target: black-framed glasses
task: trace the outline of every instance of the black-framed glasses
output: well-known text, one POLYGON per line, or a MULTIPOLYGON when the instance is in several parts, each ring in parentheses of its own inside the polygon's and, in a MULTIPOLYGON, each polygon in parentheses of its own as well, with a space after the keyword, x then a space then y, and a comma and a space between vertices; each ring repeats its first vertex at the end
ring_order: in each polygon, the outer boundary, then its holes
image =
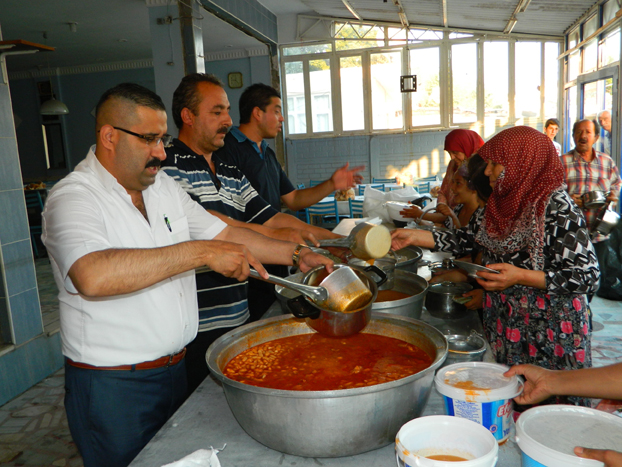
POLYGON ((140 134, 118 127, 112 127, 115 129, 121 131, 144 140, 148 146, 158 146, 161 141, 164 147, 168 147, 171 145, 173 137, 172 135, 166 134, 160 137, 156 136, 146 135, 140 134))

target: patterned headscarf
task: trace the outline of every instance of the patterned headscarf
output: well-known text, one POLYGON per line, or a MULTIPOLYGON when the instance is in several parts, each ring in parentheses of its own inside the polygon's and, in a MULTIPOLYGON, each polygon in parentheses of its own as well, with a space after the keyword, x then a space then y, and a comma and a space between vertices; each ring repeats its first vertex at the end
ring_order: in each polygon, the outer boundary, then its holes
POLYGON ((497 181, 487 205, 484 221, 477 235, 477 241, 490 250, 498 254, 512 253, 527 247, 535 270, 542 270, 544 263, 543 253, 544 243, 544 222, 545 212, 552 193, 564 186, 563 169, 560 159, 552 142, 546 135, 530 127, 519 126, 502 131, 486 143, 478 152, 483 159, 503 165, 504 169, 497 181))
POLYGON ((484 143, 483 139, 475 132, 471 130, 461 129, 456 129, 448 133, 445 139, 445 144, 444 149, 447 151, 461 152, 465 154, 467 159, 479 149, 484 143))
MULTIPOLYGON (((461 129, 456 129, 447 134, 445 138, 445 144, 444 149, 447 151, 463 152, 467 159, 479 149, 484 143, 483 139, 475 132, 471 130, 461 129)), ((451 184, 451 180, 460 163, 456 162, 452 159, 447 167, 447 173, 443 182, 440 190, 450 207, 455 207, 454 195, 450 188, 451 184)))

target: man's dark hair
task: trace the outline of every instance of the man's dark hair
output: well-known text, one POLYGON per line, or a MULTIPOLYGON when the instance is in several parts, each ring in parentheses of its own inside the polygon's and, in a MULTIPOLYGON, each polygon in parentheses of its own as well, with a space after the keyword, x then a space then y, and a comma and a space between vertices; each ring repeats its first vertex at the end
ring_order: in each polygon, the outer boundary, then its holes
POLYGON ((183 108, 188 108, 192 113, 196 115, 198 111, 198 107, 201 101, 201 97, 197 89, 199 83, 203 82, 212 84, 224 88, 222 81, 216 76, 212 74, 197 73, 193 73, 184 77, 174 92, 172 104, 172 111, 174 122, 177 128, 181 129, 183 125, 183 121, 181 115, 183 108))
POLYGON ((548 126, 553 125, 560 127, 560 123, 558 119, 554 118, 549 118, 545 123, 544 129, 548 128, 548 126))
POLYGON ((573 130, 572 128, 573 136, 579 123, 590 122, 594 125, 594 132, 596 136, 599 136, 601 130, 600 125, 596 119, 585 119, 577 121, 573 124, 573 130))
POLYGON ((108 90, 102 95, 97 104, 95 112, 97 116, 103 104, 110 99, 115 98, 123 99, 131 102, 138 106, 142 106, 157 110, 166 111, 165 106, 161 98, 154 92, 142 86, 135 83, 121 83, 108 90))
POLYGON ((265 111, 272 98, 275 97, 280 99, 281 97, 278 91, 270 86, 261 83, 257 83, 250 86, 244 91, 240 98, 239 102, 240 124, 249 123, 250 121, 252 112, 255 107, 259 107, 263 111, 265 111))

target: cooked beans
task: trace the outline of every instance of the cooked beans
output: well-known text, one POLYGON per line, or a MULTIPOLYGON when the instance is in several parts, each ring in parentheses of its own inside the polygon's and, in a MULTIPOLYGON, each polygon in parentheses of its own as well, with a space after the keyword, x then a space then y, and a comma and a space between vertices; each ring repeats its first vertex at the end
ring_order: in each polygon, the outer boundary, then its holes
POLYGON ((406 342, 393 338, 372 334, 361 333, 345 338, 329 338, 316 333, 312 333, 278 339, 255 346, 234 357, 224 369, 225 376, 243 383, 256 386, 287 390, 331 390, 364 387, 400 379, 418 372, 430 366, 433 359, 419 348, 406 342))

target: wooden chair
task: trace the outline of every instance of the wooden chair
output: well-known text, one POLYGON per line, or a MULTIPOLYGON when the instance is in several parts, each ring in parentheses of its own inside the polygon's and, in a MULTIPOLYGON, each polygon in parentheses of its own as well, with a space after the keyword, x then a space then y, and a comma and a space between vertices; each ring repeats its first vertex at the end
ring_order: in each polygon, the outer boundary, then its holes
POLYGON ((324 228, 331 229, 335 227, 339 222, 340 218, 336 199, 331 201, 319 202, 305 209, 306 221, 309 224, 317 225, 324 228))
POLYGON ((37 244, 37 235, 40 239, 42 233, 41 216, 44 207, 42 198, 40 192, 35 190, 25 191, 24 192, 28 217, 30 234, 32 246, 35 257, 39 256, 37 244))
POLYGON ((364 201, 362 200, 357 200, 349 199, 349 205, 350 217, 352 218, 359 217, 363 217, 363 207, 364 201))
MULTIPOLYGON (((366 186, 370 186, 373 188, 381 191, 385 191, 385 185, 383 184, 371 184, 366 186)), ((363 196, 365 191, 366 185, 359 185, 359 196, 363 196)))
POLYGON ((372 178, 372 183, 383 183, 381 184, 390 183, 397 183, 397 178, 372 178))

